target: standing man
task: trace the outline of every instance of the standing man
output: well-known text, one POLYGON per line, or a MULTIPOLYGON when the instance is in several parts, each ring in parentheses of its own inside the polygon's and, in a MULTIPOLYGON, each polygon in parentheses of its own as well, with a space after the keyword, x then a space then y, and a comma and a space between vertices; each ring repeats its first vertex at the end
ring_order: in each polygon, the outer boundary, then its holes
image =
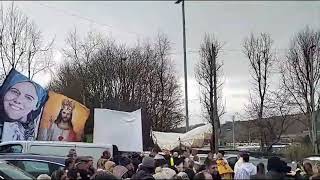
POLYGON ((240 179, 249 179, 251 178, 249 177, 257 174, 257 170, 256 166, 255 166, 251 163, 249 161, 249 154, 245 153, 243 155, 242 154, 243 162, 239 167, 237 171, 235 172, 235 176, 234 178, 235 180, 240 179))

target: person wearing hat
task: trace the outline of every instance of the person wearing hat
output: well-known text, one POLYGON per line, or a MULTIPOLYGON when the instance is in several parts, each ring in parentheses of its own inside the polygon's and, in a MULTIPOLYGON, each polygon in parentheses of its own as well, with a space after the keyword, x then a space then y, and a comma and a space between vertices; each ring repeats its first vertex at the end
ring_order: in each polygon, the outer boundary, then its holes
POLYGON ((155 166, 155 162, 154 158, 147 156, 145 157, 144 157, 141 164, 140 164, 138 172, 132 176, 132 179, 154 179, 153 174, 154 174, 155 166))
POLYGON ((172 179, 176 174, 176 173, 173 169, 166 167, 162 167, 164 168, 156 169, 154 176, 153 174, 154 179, 160 179, 158 180, 167 179, 172 179))

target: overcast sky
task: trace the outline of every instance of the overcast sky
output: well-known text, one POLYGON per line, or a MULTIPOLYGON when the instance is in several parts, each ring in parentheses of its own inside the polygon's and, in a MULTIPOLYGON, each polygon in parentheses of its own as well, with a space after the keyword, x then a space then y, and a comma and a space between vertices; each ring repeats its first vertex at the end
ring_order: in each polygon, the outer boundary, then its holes
MULTIPOLYGON (((243 113, 244 105, 248 101, 249 85, 248 61, 242 52, 241 47, 244 38, 251 33, 265 32, 270 33, 275 42, 274 46, 279 57, 283 56, 293 34, 308 25, 313 28, 320 29, 320 2, 287 1, 281 2, 272 1, 268 2, 246 2, 242 1, 236 2, 200 1, 185 1, 187 46, 189 106, 190 112, 190 125, 202 122, 200 114, 202 110, 199 98, 199 87, 194 77, 194 68, 199 59, 197 52, 205 32, 214 33, 219 40, 224 43, 223 52, 219 58, 224 62, 223 72, 225 81, 223 94, 226 104, 226 113, 222 121, 230 120, 231 116, 236 112, 243 113)), ((82 1, 74 2, 60 1, 56 2, 36 1, 16 1, 16 5, 39 26, 45 37, 49 39, 55 36, 55 61, 61 62, 61 50, 64 46, 67 33, 76 27, 80 34, 93 30, 112 36, 116 41, 133 45, 137 39, 152 38, 159 32, 167 34, 172 43, 173 51, 172 57, 182 90, 184 85, 183 72, 182 21, 181 5, 177 5, 172 1, 151 1, 113 2, 109 1, 87 2, 82 1)), ((44 86, 50 79, 50 74, 38 76, 35 80, 44 86)), ((275 87, 278 83, 276 79, 272 82, 275 87)), ((10 2, 2 2, 6 5, 10 2)))

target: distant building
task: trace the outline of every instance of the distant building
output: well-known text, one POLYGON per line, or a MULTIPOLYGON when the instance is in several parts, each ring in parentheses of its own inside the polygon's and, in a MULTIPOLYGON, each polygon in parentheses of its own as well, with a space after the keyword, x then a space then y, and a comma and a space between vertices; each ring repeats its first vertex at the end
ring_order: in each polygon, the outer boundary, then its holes
MULTIPOLYGON (((279 143, 285 143, 302 142, 305 137, 308 136, 308 122, 306 117, 301 114, 296 115, 287 116, 287 120, 282 123, 282 117, 277 116, 266 119, 262 120, 261 122, 265 123, 264 126, 266 128, 273 128, 277 135, 278 135, 281 129, 283 129, 280 139, 279 143), (283 126, 284 128, 280 128, 283 126)), ((260 142, 260 133, 261 129, 257 125, 257 120, 250 120, 248 121, 235 121, 234 125, 235 131, 235 142, 243 144, 248 143, 255 143, 255 144, 260 142)), ((232 144, 233 140, 233 125, 232 121, 227 121, 225 124, 221 125, 221 129, 220 142, 221 145, 228 145, 232 144)))

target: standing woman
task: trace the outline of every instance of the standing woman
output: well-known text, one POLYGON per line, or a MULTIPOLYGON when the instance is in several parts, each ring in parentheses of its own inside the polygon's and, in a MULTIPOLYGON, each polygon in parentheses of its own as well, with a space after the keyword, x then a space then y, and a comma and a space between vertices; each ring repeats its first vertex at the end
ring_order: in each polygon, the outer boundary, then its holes
POLYGON ((0 121, 1 131, 0 136, 2 134, 1 141, 24 140, 33 140, 36 138, 39 119, 42 107, 47 98, 47 92, 43 88, 15 70, 13 68, 2 85, 0 89, 0 121))

